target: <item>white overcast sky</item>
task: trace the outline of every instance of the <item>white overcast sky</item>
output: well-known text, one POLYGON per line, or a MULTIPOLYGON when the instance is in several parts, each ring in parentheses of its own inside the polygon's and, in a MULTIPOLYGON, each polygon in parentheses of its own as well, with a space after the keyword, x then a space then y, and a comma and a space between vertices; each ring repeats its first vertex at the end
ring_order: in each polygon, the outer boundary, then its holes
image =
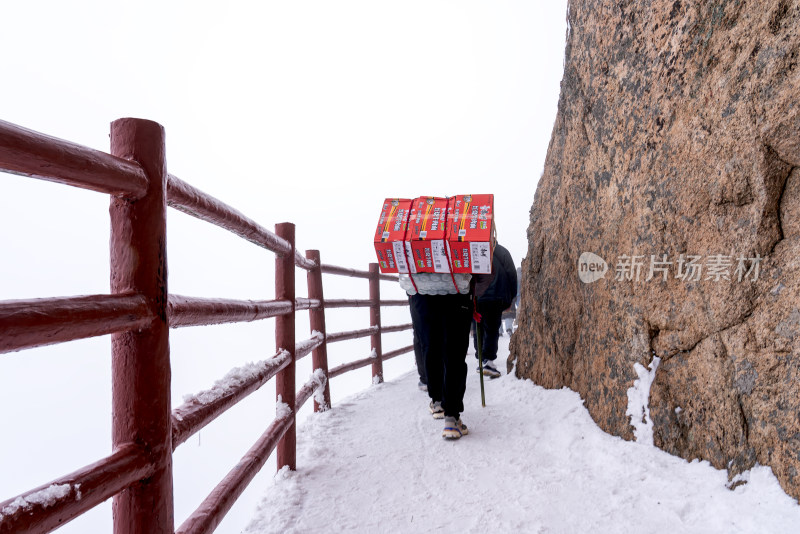
MULTIPOLYGON (((319 248, 324 262, 362 269, 376 259, 371 242, 383 198, 493 192, 499 238, 519 265, 527 250, 526 228, 556 114, 566 29, 566 0, 441 0, 151 1, 28 0, 3 2, 0 38, 0 119, 108 152, 109 122, 129 115, 157 121, 166 128, 169 171, 226 202, 270 229, 280 221, 296 222, 298 249, 319 248)), ((22 410, 6 410, 0 450, 0 501, 107 455, 110 431, 108 337, 0 356, 0 406, 25 406, 22 410)), ((0 173, 0 300, 108 292, 108 198, 101 194, 0 173)), ((272 298, 272 254, 172 211, 168 221, 169 290, 177 294, 241 298, 272 298)), ((272 342, 264 339, 265 326, 255 325, 178 330, 172 332, 173 404, 180 404, 182 395, 205 389, 233 366, 268 356, 272 342), (269 348, 252 354, 253 338, 269 348)), ((176 454, 176 519, 181 521, 254 439, 246 438, 202 483, 191 459, 201 445, 199 437, 176 454)), ((106 506, 93 520, 65 527, 64 532, 101 531, 110 514, 106 506)), ((219 532, 238 532, 258 497, 257 488, 227 527, 219 532)), ((325 297, 367 298, 342 282, 325 297)), ((214 451, 214 433, 203 429, 202 452, 214 451)), ((329 331, 348 329, 348 319, 329 319, 329 331)), ((368 320, 361 315, 349 328, 363 328, 368 320)), ((219 447, 232 445, 223 434, 219 447)))
MULTIPOLYGON (((1 118, 32 129, 108 151, 108 124, 117 117, 134 116, 158 121, 166 127, 169 171, 230 203, 268 227, 285 220, 297 222, 299 249, 320 248, 324 261, 361 265, 374 259, 370 243, 381 200, 386 197, 494 192, 499 236, 518 264, 526 252, 525 228, 553 125, 562 69, 566 2, 549 0, 299 1, 46 1, 7 2, 3 8, 1 118), (333 220, 340 224, 338 233, 331 232, 333 220)), ((18 178, 3 187, 3 198, 12 197, 18 178)))

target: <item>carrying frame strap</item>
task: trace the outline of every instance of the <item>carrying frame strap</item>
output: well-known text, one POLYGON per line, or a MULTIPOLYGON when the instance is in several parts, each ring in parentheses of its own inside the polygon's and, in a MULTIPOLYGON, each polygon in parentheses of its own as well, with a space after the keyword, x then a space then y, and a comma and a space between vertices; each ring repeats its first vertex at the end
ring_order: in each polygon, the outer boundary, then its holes
POLYGON ((444 234, 443 247, 445 252, 445 256, 447 260, 448 267, 452 282, 456 290, 456 294, 460 294, 459 289, 454 277, 452 260, 450 254, 449 247, 448 230, 447 226, 450 218, 447 212, 449 203, 449 197, 445 197, 447 201, 445 208, 445 215, 444 234))
MULTIPOLYGON (((411 281, 413 287, 416 293, 419 294, 419 291, 414 280, 411 270, 411 264, 409 261, 407 249, 406 245, 407 241, 406 239, 408 235, 410 224, 410 217, 412 210, 411 207, 407 212, 405 224, 405 228, 403 237, 403 241, 401 242, 401 246, 403 250, 403 255, 405 259, 409 277, 411 281)), ((411 259, 413 260, 413 254, 411 259)))

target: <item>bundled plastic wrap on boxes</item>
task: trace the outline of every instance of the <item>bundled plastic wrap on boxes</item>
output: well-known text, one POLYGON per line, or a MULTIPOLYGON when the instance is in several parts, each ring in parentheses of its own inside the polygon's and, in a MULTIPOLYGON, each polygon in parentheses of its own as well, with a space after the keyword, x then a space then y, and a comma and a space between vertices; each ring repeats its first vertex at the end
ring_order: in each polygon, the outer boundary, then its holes
POLYGON ((460 293, 465 294, 469 292, 469 288, 472 275, 464 273, 457 273, 452 275, 449 273, 419 273, 415 274, 399 274, 399 282, 401 286, 409 295, 413 295, 417 293, 425 295, 443 295, 460 293))

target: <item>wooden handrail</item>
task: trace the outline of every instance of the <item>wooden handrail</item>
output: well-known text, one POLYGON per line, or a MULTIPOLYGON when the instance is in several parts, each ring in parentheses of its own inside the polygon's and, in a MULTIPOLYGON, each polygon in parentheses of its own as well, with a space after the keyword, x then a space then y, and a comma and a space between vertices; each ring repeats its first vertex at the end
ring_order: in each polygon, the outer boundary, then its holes
POLYGON ((312 375, 310 379, 297 391, 296 398, 296 407, 298 411, 319 387, 324 387, 327 381, 327 378, 322 370, 317 370, 312 375))
POLYGON ((383 359, 385 360, 389 359, 405 354, 414 350, 414 345, 410 345, 405 347, 388 352, 383 354, 383 359))
MULTIPOLYGON (((321 264, 321 272, 325 274, 331 274, 343 276, 369 279, 370 275, 369 271, 365 271, 325 264, 321 264)), ((386 281, 398 281, 398 276, 390 274, 380 274, 378 279, 386 281)))
POLYGON ((359 330, 349 331, 327 334, 326 339, 327 343, 331 343, 355 339, 370 336, 379 331, 378 327, 370 327, 368 328, 359 330))
POLYGON ((294 420, 291 413, 273 421, 259 439, 221 482, 217 485, 194 513, 177 529, 175 534, 209 534, 216 528, 235 502, 262 467, 271 453, 293 424, 294 420))
POLYGON ((295 251, 295 265, 304 269, 304 270, 308 271, 317 267, 317 264, 312 260, 306 258, 301 255, 299 251, 295 251))
POLYGON ((331 274, 349 277, 363 278, 368 279, 370 275, 368 271, 362 271, 354 269, 348 268, 325 264, 321 264, 321 272, 324 274, 331 274))
POLYGON ((155 469, 151 458, 140 446, 129 443, 119 447, 112 455, 72 473, 0 504, 0 533, 39 532, 48 532, 61 526, 129 487, 134 483, 151 475, 155 469), (42 504, 43 499, 38 497, 45 492, 52 494, 54 489, 62 491, 63 495, 46 505, 42 504))
POLYGON ((333 378, 340 375, 353 370, 370 365, 377 359, 377 355, 371 355, 365 358, 340 365, 334 368, 329 371, 329 378, 333 378))
POLYGON ((314 411, 330 408, 329 378, 372 364, 374 377, 382 378, 382 361, 413 350, 413 345, 382 354, 381 334, 406 330, 412 325, 380 326, 380 307, 408 305, 406 300, 380 300, 379 281, 398 281, 398 276, 380 274, 374 262, 367 271, 322 264, 315 249, 301 256, 294 246, 294 224, 282 222, 273 233, 217 199, 167 173, 163 128, 155 122, 137 119, 121 119, 112 123, 110 155, 0 121, 0 170, 111 194, 111 294, 54 298, 0 301, 0 353, 107 334, 112 334, 112 409, 114 454, 65 477, 0 504, 0 533, 24 531, 49 532, 112 496, 115 501, 115 534, 173 534, 172 452, 195 433, 274 377, 281 412, 251 449, 177 532, 212 532, 274 449, 280 466, 296 467, 295 427, 297 411, 319 388, 322 394, 314 397, 314 411), (165 243, 167 205, 229 231, 276 254, 275 300, 241 300, 170 295, 167 288, 165 243), (252 321, 276 317, 276 356, 235 369, 211 388, 190 398, 175 410, 170 410, 169 328, 252 321), (370 299, 323 299, 322 273, 370 280, 370 299), (370 357, 344 364, 328 372, 326 344, 370 336, 373 351, 370 357), (370 328, 329 334, 325 333, 325 309, 370 307, 370 328), (310 380, 295 392, 295 362, 311 352, 314 371, 310 380), (295 314, 308 309, 312 334, 307 340, 295 342, 295 314), (295 295, 295 266, 307 270, 308 298, 295 295), (55 485, 55 498, 41 506, 40 492, 52 493, 55 485))
POLYGON ((327 299, 325 302, 325 308, 340 308, 363 307, 368 307, 372 304, 371 300, 367 299, 327 299))
POLYGON ((129 199, 137 199, 142 197, 146 191, 148 180, 142 168, 136 164, 106 153, 30 130, 4 121, 0 121, 0 170, 11 173, 87 189, 129 199))
POLYGON ((324 334, 317 332, 316 335, 306 340, 296 343, 295 348, 295 357, 297 361, 307 355, 325 343, 325 338, 324 334))
POLYGON ((202 392, 194 396, 172 412, 172 442, 173 450, 235 404, 258 389, 288 365, 291 359, 289 353, 284 351, 267 360, 252 365, 245 369, 240 368, 229 374, 233 376, 227 381, 223 381, 214 388, 202 392))
POLYGON ((299 297, 295 299, 295 311, 305 310, 318 309, 323 305, 320 299, 299 298, 299 297))
POLYGON ((380 301, 380 305, 384 307, 393 306, 408 306, 410 302, 406 299, 400 299, 398 300, 382 300, 380 301))
POLYGON ((231 207, 208 194, 170 174, 167 183, 167 202, 169 206, 201 220, 208 222, 227 230, 259 246, 283 256, 291 252, 291 247, 287 242, 231 207))
MULTIPOLYGON (((327 299, 325 302, 325 308, 367 307, 372 306, 372 301, 368 299, 327 299)), ((380 300, 380 306, 408 306, 408 300, 380 300)))
POLYGON ((381 327, 381 333, 387 333, 398 332, 410 329, 414 326, 410 323, 405 324, 386 327, 381 327))
POLYGON ((176 295, 170 295, 168 301, 168 309, 169 327, 174 328, 240 322, 248 322, 277 316, 292 313, 292 303, 288 301, 271 300, 267 301, 261 301, 201 298, 176 295))
POLYGON ((9 352, 145 327, 153 318, 153 314, 150 310, 144 296, 128 293, 124 294, 0 301, 0 332, 4 333, 0 339, 0 353, 9 352))

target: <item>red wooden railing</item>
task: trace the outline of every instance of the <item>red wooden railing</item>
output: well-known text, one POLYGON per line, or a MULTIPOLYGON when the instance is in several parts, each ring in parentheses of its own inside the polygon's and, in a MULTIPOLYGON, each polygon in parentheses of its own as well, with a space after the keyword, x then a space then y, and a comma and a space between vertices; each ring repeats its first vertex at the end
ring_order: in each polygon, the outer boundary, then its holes
POLYGON ((275 449, 278 467, 296 468, 295 421, 297 410, 321 387, 324 405, 314 402, 315 411, 331 405, 328 379, 371 364, 374 379, 382 380, 382 361, 412 351, 412 345, 382 354, 381 334, 409 329, 411 324, 382 327, 380 306, 405 306, 406 300, 380 300, 380 281, 397 278, 379 273, 376 263, 365 271, 321 264, 318 250, 306 250, 305 258, 296 251, 293 223, 278 224, 274 234, 232 208, 166 172, 164 129, 156 122, 126 118, 111 124, 111 155, 0 121, 0 170, 111 194, 111 294, 24 300, 0 301, 0 353, 108 334, 112 335, 112 455, 0 504, 0 532, 49 532, 113 496, 114 533, 121 534, 205 533, 213 531, 275 449), (167 293, 166 210, 168 206, 223 228, 276 254, 275 300, 264 301, 200 298, 167 293), (277 416, 243 458, 178 529, 174 530, 172 452, 199 430, 275 376, 278 398, 289 407, 277 416), (240 381, 207 392, 210 398, 194 398, 171 411, 169 328, 258 320, 275 317, 276 355, 258 364, 240 381), (323 293, 322 273, 369 279, 369 300, 325 300, 323 293), (327 334, 325 326, 326 308, 370 307, 370 328, 327 334), (326 344, 370 336, 373 350, 369 357, 328 369, 326 344), (295 362, 311 352, 315 376, 295 392, 295 362), (295 343, 295 312, 308 309, 313 338, 295 343), (308 299, 295 296, 295 266, 307 271, 308 299))

